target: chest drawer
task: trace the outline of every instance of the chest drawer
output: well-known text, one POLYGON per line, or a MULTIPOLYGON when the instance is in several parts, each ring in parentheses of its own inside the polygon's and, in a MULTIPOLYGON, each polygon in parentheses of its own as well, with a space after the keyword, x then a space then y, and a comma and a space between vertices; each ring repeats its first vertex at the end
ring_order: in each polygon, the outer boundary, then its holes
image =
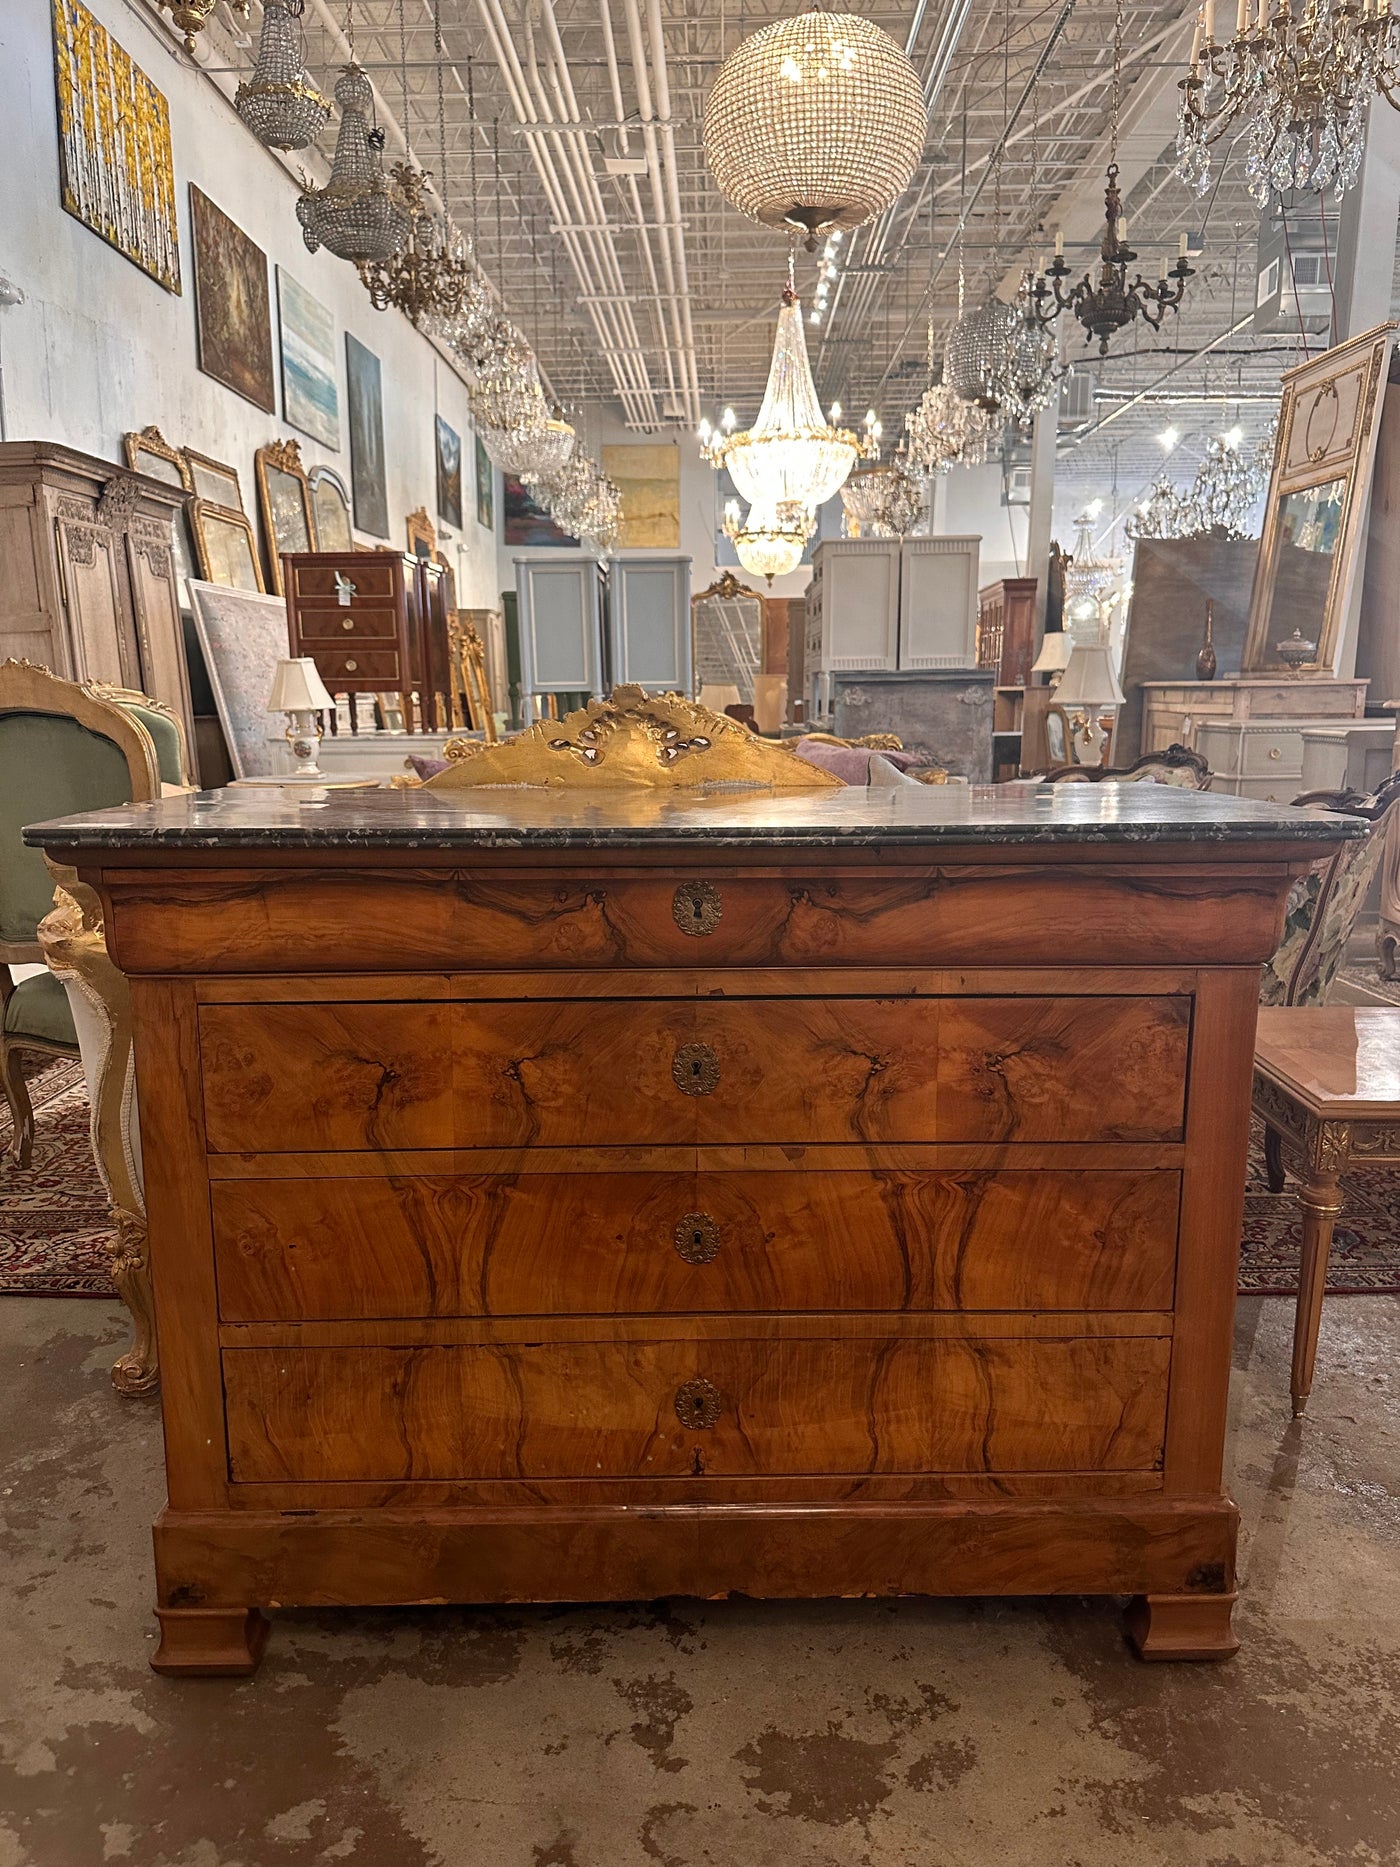
POLYGON ((317 608, 303 607, 298 612, 299 634, 304 642, 345 643, 363 641, 393 644, 397 641, 398 626, 396 613, 392 608, 376 609, 362 606, 353 611, 331 605, 317 608))
POLYGON ((1175 1171, 1098 1172, 707 1172, 222 1181, 211 1189, 221 1317, 234 1322, 542 1315, 860 1310, 1159 1310, 1172 1305, 1179 1188, 1175 1171))
POLYGON ((1182 1134, 1191 1001, 1161 997, 541 1001, 465 1003, 205 1006, 199 1015, 207 1136, 211 1150, 245 1152, 442 1147, 864 1142, 1171 1141, 1182 1134))
POLYGON ((314 657, 321 679, 333 690, 347 683, 362 690, 395 691, 400 685, 400 659, 396 649, 379 647, 341 647, 328 644, 315 646, 314 657))
POLYGON ((249 1348, 223 1352, 230 1470, 234 1482, 303 1482, 897 1472, 1145 1470, 1157 1465, 1163 1442, 1169 1344, 1164 1338, 871 1338, 848 1340, 687 1340, 355 1348, 249 1348))

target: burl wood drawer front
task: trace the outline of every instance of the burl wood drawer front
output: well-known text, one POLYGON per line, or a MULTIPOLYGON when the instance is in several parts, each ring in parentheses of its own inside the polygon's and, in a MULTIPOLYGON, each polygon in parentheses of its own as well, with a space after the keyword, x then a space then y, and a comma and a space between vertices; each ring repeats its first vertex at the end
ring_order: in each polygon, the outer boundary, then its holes
POLYGON ((231 1478, 236 1482, 396 1480, 961 1471, 1151 1470, 1161 1458, 1170 1348, 1162 1337, 1086 1339, 725 1340, 339 1349, 236 1349, 223 1353, 231 1478))
POLYGON ((1172 1305, 1180 1175, 1147 1170, 1090 1172, 567 1174, 383 1179, 235 1180, 211 1187, 221 1317, 231 1322, 528 1315, 853 1310, 1167 1310, 1172 1305))
POLYGON ((705 1143, 1173 1141, 1182 1133, 1191 1001, 1186 998, 987 998, 915 1000, 548 1001, 442 1004, 236 1005, 203 1007, 200 1022, 208 1144, 214 1150, 244 1152, 405 1147, 705 1143))

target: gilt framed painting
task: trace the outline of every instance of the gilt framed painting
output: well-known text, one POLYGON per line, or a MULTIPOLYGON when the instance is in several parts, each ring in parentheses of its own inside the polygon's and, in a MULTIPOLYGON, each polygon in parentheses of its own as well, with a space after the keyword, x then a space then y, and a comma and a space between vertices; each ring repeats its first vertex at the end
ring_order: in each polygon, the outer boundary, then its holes
POLYGON ((193 182, 190 186, 191 225, 194 254, 199 369, 272 415, 276 410, 268 263, 264 252, 193 182))

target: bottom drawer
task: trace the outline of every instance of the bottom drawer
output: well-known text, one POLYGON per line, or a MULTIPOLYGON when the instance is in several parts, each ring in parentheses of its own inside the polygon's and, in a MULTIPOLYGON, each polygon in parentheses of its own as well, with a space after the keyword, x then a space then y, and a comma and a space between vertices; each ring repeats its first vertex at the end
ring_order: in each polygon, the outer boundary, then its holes
POLYGON ((959 1472, 1151 1470, 1162 1456, 1170 1344, 1164 1337, 855 1339, 724 1339, 400 1347, 234 1349, 223 1353, 231 1479, 237 1482, 285 1482, 959 1472))

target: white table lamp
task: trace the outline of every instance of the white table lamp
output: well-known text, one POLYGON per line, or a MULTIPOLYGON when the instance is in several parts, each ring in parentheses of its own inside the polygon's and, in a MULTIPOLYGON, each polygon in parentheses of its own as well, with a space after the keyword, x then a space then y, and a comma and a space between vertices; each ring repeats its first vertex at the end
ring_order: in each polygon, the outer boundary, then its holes
POLYGON ((1055 703, 1070 716, 1075 760, 1080 763, 1096 764, 1101 762, 1105 734, 1099 720, 1103 713, 1122 704, 1125 697, 1117 679, 1110 650, 1106 642, 1075 641, 1055 694, 1055 703))
POLYGON ((1067 630, 1061 630, 1046 632, 1039 652, 1029 671, 1038 674, 1046 674, 1052 677, 1050 684, 1053 688, 1067 666, 1073 649, 1073 639, 1067 630))
POLYGON ((322 682, 313 659, 309 657, 279 659, 267 708, 269 712, 284 712, 290 717, 286 735, 294 759, 297 777, 321 777, 317 756, 322 730, 319 714, 334 707, 334 701, 322 682))

